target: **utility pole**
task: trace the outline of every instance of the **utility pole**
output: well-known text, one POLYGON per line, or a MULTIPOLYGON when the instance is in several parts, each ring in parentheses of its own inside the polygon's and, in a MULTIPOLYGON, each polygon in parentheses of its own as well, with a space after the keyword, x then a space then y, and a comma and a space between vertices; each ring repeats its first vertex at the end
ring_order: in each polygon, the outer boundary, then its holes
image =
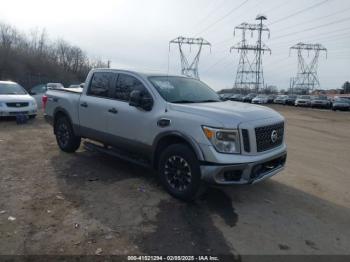
POLYGON ((110 68, 111 61, 109 59, 107 62, 107 68, 110 68))
POLYGON ((235 27, 234 33, 234 37, 237 29, 242 31, 242 41, 235 45, 231 47, 230 52, 235 48, 240 53, 240 57, 234 87, 236 88, 250 90, 248 91, 254 90, 257 94, 259 90, 264 88, 264 82, 262 62, 262 54, 266 51, 271 54, 271 49, 266 46, 262 41, 263 32, 267 32, 270 37, 270 30, 263 24, 263 20, 267 20, 266 16, 258 15, 256 19, 260 21, 258 24, 253 24, 243 23, 235 27), (246 32, 250 32, 252 37, 255 31, 258 31, 258 39, 256 44, 248 44, 246 37, 246 32), (251 60, 249 57, 249 53, 255 53, 251 60))
MULTIPOLYGON (((262 51, 262 38, 263 24, 263 20, 267 20, 268 19, 264 16, 260 15, 261 16, 257 16, 256 20, 260 20, 260 22, 258 32, 258 41, 257 62, 257 88, 259 91, 260 79, 260 71, 262 67, 261 53, 262 51)), ((263 71, 261 71, 261 75, 263 78, 263 71)), ((262 85, 264 85, 264 79, 262 82, 262 85)))
POLYGON ((170 50, 170 45, 173 44, 179 45, 178 46, 180 54, 181 66, 181 74, 187 76, 199 79, 199 75, 198 68, 199 60, 203 45, 204 46, 209 46, 211 49, 211 44, 206 40, 202 38, 187 38, 181 36, 169 42, 169 52, 170 50), (189 58, 185 53, 183 49, 183 45, 189 45, 191 50, 193 45, 197 46, 198 48, 192 61, 190 63, 189 58))
POLYGON ((294 79, 292 88, 294 92, 296 90, 300 93, 304 93, 308 94, 316 88, 320 88, 320 84, 318 76, 318 65, 319 57, 321 52, 326 52, 327 57, 327 49, 320 44, 312 44, 298 43, 290 48, 290 52, 297 49, 298 59, 298 68, 297 75, 294 79), (305 52, 307 52, 309 58, 311 52, 313 55, 311 61, 307 63, 305 56, 305 52))

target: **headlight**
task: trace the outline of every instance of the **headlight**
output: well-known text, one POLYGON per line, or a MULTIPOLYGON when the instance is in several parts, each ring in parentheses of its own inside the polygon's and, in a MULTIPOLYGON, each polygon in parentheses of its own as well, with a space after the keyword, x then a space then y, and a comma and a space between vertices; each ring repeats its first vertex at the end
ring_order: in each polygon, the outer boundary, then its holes
POLYGON ((221 153, 234 154, 238 154, 240 153, 240 149, 239 136, 238 130, 219 129, 203 126, 203 131, 205 135, 217 151, 221 153))
POLYGON ((35 106, 33 107, 37 106, 37 105, 36 101, 31 101, 30 104, 30 106, 35 106))

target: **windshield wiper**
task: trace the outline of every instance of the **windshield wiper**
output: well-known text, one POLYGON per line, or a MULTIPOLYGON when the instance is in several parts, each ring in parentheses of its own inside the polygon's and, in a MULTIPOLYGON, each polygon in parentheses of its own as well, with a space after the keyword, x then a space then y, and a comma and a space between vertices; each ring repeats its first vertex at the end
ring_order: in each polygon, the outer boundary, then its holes
POLYGON ((219 100, 202 100, 204 101, 199 101, 196 103, 207 103, 218 102, 222 102, 219 100))
POLYGON ((176 100, 178 101, 173 101, 170 103, 180 103, 178 104, 187 103, 197 103, 195 101, 187 100, 176 100))

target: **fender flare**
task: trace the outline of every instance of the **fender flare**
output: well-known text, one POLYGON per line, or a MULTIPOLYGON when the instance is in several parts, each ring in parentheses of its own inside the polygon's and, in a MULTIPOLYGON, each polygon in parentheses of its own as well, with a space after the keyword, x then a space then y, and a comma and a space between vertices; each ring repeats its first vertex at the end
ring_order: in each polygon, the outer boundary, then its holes
POLYGON ((78 135, 79 135, 79 130, 75 124, 73 122, 70 115, 67 110, 62 107, 58 106, 60 107, 55 108, 53 115, 53 126, 55 125, 56 121, 56 117, 58 113, 62 113, 66 116, 67 116, 70 123, 73 129, 75 134, 78 135))
POLYGON ((177 137, 184 140, 185 141, 189 144, 196 155, 198 160, 201 161, 205 161, 204 155, 200 147, 196 141, 191 137, 184 134, 178 131, 166 131, 157 135, 152 145, 152 164, 154 164, 154 160, 156 159, 156 150, 158 146, 160 141, 164 138, 172 136, 173 137, 177 137))

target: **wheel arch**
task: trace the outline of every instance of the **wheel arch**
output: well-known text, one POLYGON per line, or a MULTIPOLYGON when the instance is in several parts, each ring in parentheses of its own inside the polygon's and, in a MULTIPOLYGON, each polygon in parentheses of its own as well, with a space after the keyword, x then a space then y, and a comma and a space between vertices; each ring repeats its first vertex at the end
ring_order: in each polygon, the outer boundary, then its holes
POLYGON ((67 117, 67 118, 71 125, 75 133, 77 133, 77 131, 74 124, 73 123, 69 113, 68 112, 68 111, 61 107, 57 107, 54 112, 53 117, 53 122, 54 132, 56 132, 55 130, 55 126, 58 119, 63 116, 63 117, 67 117))
POLYGON ((175 144, 180 144, 178 143, 186 144, 193 152, 196 156, 199 161, 205 161, 204 156, 202 151, 197 143, 194 139, 179 132, 175 131, 168 131, 170 132, 165 132, 158 135, 154 141, 153 145, 152 146, 152 165, 154 169, 157 169, 158 167, 159 158, 160 154, 164 149, 170 145, 175 144))

